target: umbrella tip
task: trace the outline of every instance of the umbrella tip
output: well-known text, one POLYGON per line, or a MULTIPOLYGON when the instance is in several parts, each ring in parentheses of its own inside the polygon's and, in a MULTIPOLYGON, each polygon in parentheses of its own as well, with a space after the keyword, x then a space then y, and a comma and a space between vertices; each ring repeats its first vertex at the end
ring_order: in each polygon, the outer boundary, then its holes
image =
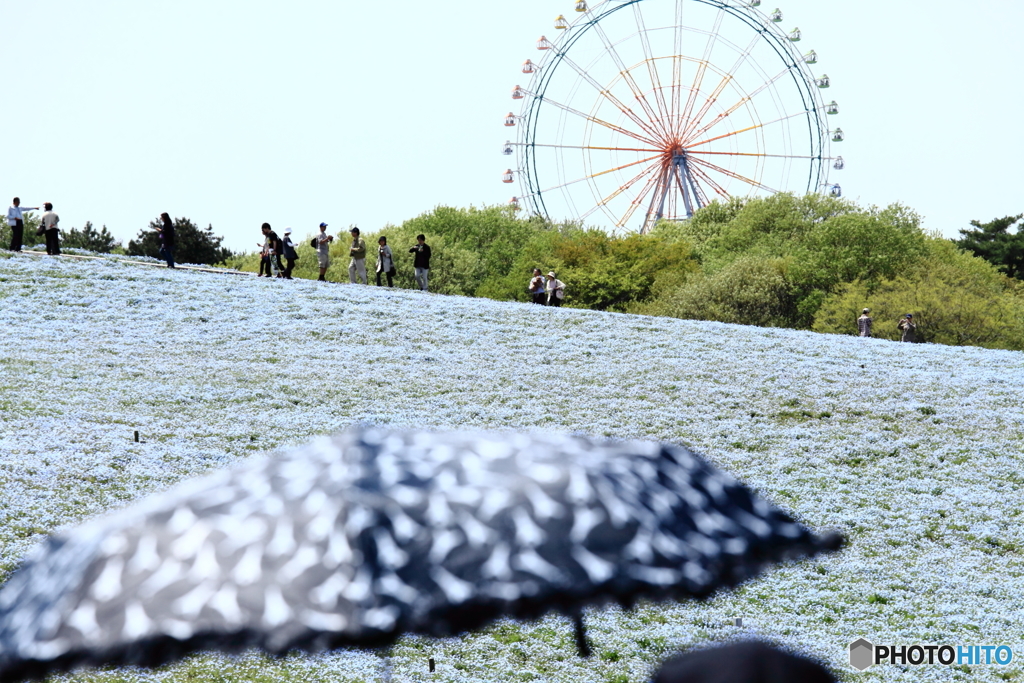
POLYGON ((847 542, 845 537, 840 532, 830 532, 820 537, 819 547, 820 547, 822 551, 831 552, 836 551, 845 546, 847 542))

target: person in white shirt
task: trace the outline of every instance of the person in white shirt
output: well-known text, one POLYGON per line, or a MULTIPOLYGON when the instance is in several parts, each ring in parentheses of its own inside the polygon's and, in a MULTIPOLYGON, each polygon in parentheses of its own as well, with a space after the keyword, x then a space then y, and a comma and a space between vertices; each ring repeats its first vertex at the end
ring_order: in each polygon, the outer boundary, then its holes
POLYGON ((39 207, 20 207, 20 198, 16 197, 12 199, 12 206, 8 208, 7 217, 8 224, 11 229, 11 234, 10 251, 19 252, 22 250, 23 242, 24 224, 23 219, 23 211, 39 210, 39 207))
POLYGON ((59 240, 58 230, 59 216, 54 212, 52 203, 47 202, 43 204, 44 212, 41 218, 41 224, 40 228, 45 235, 47 255, 61 255, 59 240))
POLYGON ((564 297, 564 292, 565 286, 563 282, 557 279, 556 274, 554 271, 548 273, 546 282, 547 306, 554 306, 558 307, 562 305, 562 301, 564 297))

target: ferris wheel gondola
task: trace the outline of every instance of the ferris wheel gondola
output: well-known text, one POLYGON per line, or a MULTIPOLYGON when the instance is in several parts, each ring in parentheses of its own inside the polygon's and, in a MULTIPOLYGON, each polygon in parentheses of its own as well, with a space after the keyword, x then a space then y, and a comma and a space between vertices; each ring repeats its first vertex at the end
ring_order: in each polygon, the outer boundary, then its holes
POLYGON ((807 67, 819 59, 814 49, 802 55, 795 45, 805 37, 799 28, 783 32, 781 9, 764 15, 751 0, 608 0, 591 5, 578 0, 573 21, 558 15, 552 40, 542 35, 535 45, 542 55, 538 62, 527 61, 531 82, 513 89, 513 98, 523 101, 520 115, 506 117, 506 126, 518 127, 516 177, 522 186, 521 206, 555 220, 593 221, 602 213, 615 228, 649 231, 658 220, 686 218, 715 199, 790 191, 812 192, 828 186, 828 168, 841 169, 844 163, 829 156, 829 142, 843 140, 842 130, 828 126, 828 115, 838 113, 837 103, 824 104, 820 91, 832 84, 827 74, 816 78, 807 67))

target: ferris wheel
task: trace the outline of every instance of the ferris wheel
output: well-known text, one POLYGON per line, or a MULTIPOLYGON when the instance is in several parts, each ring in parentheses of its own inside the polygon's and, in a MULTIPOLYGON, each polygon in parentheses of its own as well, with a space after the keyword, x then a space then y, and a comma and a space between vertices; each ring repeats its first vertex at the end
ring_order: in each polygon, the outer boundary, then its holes
POLYGON ((681 220, 712 201, 735 196, 756 196, 788 191, 842 193, 838 183, 829 183, 828 170, 844 168, 842 156, 830 156, 830 143, 843 141, 844 132, 828 122, 840 110, 835 100, 825 104, 821 93, 831 85, 828 75, 813 75, 817 52, 797 50, 801 30, 782 31, 783 12, 762 13, 759 0, 607 0, 590 7, 585 0, 575 1, 575 20, 557 17, 551 39, 544 35, 537 41, 538 59, 527 59, 521 69, 530 81, 513 89, 512 99, 522 101, 521 112, 506 115, 505 126, 518 129, 516 140, 506 141, 502 153, 515 156, 516 164, 502 175, 505 183, 519 182, 521 192, 510 203, 554 220, 598 221, 605 217, 616 228, 648 232, 659 219, 681 220))

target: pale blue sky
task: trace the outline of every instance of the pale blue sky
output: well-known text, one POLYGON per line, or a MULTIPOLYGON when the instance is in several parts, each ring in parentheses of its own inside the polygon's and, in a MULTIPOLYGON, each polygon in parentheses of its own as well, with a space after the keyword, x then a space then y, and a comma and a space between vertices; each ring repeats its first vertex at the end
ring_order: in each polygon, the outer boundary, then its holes
MULTIPOLYGON (((213 227, 231 249, 254 249, 263 220, 306 234, 323 219, 339 230, 353 223, 369 230, 410 218, 439 204, 466 206, 507 202, 514 191, 499 181, 510 160, 499 152, 508 135, 501 119, 517 106, 509 96, 525 59, 537 59, 534 43, 559 14, 573 15, 570 0, 527 0, 459 3, 230 0, 0 0, 0 21, 5 37, 1 70, 8 95, 4 115, 3 202, 18 194, 28 206, 52 200, 64 227, 106 224, 116 237, 128 240, 163 210, 213 227)), ((1024 102, 1018 71, 1024 59, 1018 28, 1024 24, 1024 6, 1010 0, 917 3, 882 1, 766 0, 760 9, 771 12, 777 1, 786 16, 782 28, 802 28, 801 49, 816 49, 820 60, 814 70, 829 74, 847 141, 832 148, 843 155, 848 168, 833 175, 847 196, 868 205, 900 201, 924 214, 926 227, 952 237, 972 220, 1023 212, 1024 140, 1019 123, 1024 102)))

